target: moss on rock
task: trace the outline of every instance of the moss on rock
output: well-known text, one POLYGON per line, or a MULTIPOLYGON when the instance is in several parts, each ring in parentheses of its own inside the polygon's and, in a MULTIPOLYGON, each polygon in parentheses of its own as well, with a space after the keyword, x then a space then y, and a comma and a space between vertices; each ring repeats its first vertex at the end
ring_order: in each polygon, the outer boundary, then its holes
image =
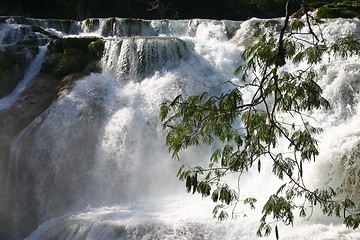
POLYGON ((98 39, 98 40, 92 42, 88 44, 88 48, 90 53, 94 55, 99 59, 100 59, 104 50, 104 41, 102 39, 98 39))
POLYGON ((50 46, 50 50, 51 54, 44 63, 41 70, 44 73, 49 73, 59 77, 63 77, 70 74, 80 71, 88 64, 92 61, 97 60, 101 58, 104 47, 104 41, 99 38, 92 37, 90 38, 64 38, 55 40, 51 42, 50 46))
POLYGON ((16 43, 16 45, 30 45, 34 46, 38 45, 38 38, 34 35, 28 35, 24 37, 25 38, 21 40, 16 43))
POLYGON ((116 18, 114 17, 110 17, 112 18, 109 18, 106 22, 107 25, 111 26, 116 23, 116 18))
POLYGON ((314 8, 319 8, 329 3, 325 2, 327 1, 319 1, 317 2, 312 2, 308 3, 309 7, 314 8))
POLYGON ((51 42, 50 47, 50 48, 53 53, 63 53, 65 50, 70 49, 77 49, 81 51, 86 52, 88 51, 88 45, 93 42, 98 40, 101 38, 93 37, 86 37, 82 38, 61 38, 51 42))
POLYGON ((91 31, 95 31, 99 26, 100 24, 100 20, 95 18, 87 18, 84 22, 86 27, 91 31))
POLYGON ((34 25, 30 27, 24 27, 20 28, 24 35, 25 35, 23 39, 16 42, 16 45, 20 45, 35 46, 44 45, 49 42, 53 39, 57 39, 60 38, 56 36, 45 30, 41 27, 36 25, 34 25))
POLYGON ((59 37, 54 35, 49 32, 38 26, 34 26, 36 25, 32 26, 32 31, 35 33, 39 33, 52 39, 58 39, 59 37))
POLYGON ((71 54, 64 55, 59 53, 53 54, 47 58, 47 59, 43 64, 41 71, 41 72, 45 73, 49 73, 59 77, 62 77, 68 74, 81 70, 83 66, 83 55, 76 55, 74 51, 72 56, 71 54))
POLYGON ((337 2, 329 4, 324 5, 320 7, 319 8, 316 15, 317 18, 340 18, 338 17, 345 18, 349 18, 360 17, 360 0, 356 0, 354 1, 349 1, 337 2))

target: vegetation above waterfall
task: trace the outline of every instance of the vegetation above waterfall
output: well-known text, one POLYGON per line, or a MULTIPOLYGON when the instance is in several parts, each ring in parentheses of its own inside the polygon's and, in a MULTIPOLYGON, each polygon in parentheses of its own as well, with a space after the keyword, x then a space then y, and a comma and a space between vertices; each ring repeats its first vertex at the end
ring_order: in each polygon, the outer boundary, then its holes
POLYGON ((254 208, 257 201, 253 196, 242 200, 239 187, 230 186, 225 177, 234 173, 241 183, 241 176, 254 168, 261 173, 265 161, 272 161, 272 173, 284 183, 272 194, 262 208, 262 216, 257 234, 261 236, 270 235, 273 225, 278 239, 277 221, 289 225, 293 224, 296 214, 303 218, 310 218, 315 208, 319 207, 324 215, 342 217, 347 227, 355 229, 359 227, 360 221, 359 207, 349 198, 339 196, 331 186, 315 189, 308 188, 304 180, 304 164, 316 161, 319 151, 316 135, 323 130, 312 126, 309 112, 322 108, 326 109, 330 107, 328 101, 322 97, 322 90, 317 81, 316 64, 320 63, 324 57, 344 58, 360 54, 360 37, 353 34, 338 39, 334 42, 330 42, 321 35, 316 35, 313 28, 322 26, 307 13, 302 20, 290 20, 289 0, 286 7, 287 13, 283 22, 273 20, 257 22, 254 26, 257 40, 255 44, 245 50, 242 57, 245 63, 234 71, 243 80, 240 84, 229 81, 223 83, 232 85, 232 89, 218 96, 213 96, 206 92, 188 97, 180 95, 170 102, 166 102, 161 105, 160 115, 165 127, 168 131, 166 141, 173 158, 180 159, 179 152, 191 146, 222 144, 212 153, 207 166, 182 166, 178 172, 179 179, 184 181, 188 192, 198 193, 205 197, 210 197, 217 204, 214 209, 214 216, 221 220, 228 218, 229 214, 228 209, 234 209, 241 202, 254 208), (288 149, 285 153, 279 149, 280 142, 287 145, 288 149), (296 71, 289 72, 285 66, 293 65, 297 67, 296 71), (247 92, 253 92, 252 98, 247 99, 242 96, 247 92))
MULTIPOLYGON (((268 18, 283 16, 285 14, 282 5, 284 0, 195 0, 140 0, 134 1, 116 0, 95 0, 91 1, 77 0, 55 0, 51 1, 39 0, 28 1, 26 0, 3 0, 0 4, 0 15, 16 15, 39 18, 48 18, 73 19, 82 20, 86 18, 103 17, 111 17, 157 19, 162 18, 180 19, 199 18, 245 20, 251 17, 268 18)), ((312 8, 317 8, 330 4, 330 5, 321 11, 330 17, 353 17, 355 12, 359 17, 359 9, 357 0, 307 0, 312 8), (343 3, 347 6, 336 6, 337 3, 343 3)), ((297 11, 300 7, 298 1, 292 1, 290 8, 291 13, 297 11)))
MULTIPOLYGON (((321 5, 317 12, 317 17, 320 18, 339 18, 337 17, 348 18, 359 17, 360 15, 360 0, 355 0, 357 1, 350 1, 336 2, 324 5, 321 5)), ((315 6, 315 4, 312 5, 315 6)))

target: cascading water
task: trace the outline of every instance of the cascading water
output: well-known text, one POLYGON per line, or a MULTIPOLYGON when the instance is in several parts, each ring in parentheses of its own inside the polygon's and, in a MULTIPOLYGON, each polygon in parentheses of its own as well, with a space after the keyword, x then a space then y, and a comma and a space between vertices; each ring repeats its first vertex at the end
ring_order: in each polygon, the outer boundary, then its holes
MULTIPOLYGON (((14 201, 11 206, 12 238, 33 240, 44 239, 254 239, 261 213, 242 207, 236 210, 237 218, 224 222, 213 220, 211 214, 213 203, 208 199, 186 194, 183 184, 176 179, 176 173, 179 166, 185 163, 206 162, 212 150, 206 147, 188 149, 182 153, 183 162, 172 161, 165 145, 165 134, 158 116, 160 103, 172 99, 179 94, 190 95, 207 91, 213 94, 218 94, 231 88, 230 84, 218 86, 228 79, 235 83, 239 80, 232 73, 240 63, 240 54, 251 41, 251 23, 263 20, 254 19, 243 22, 200 20, 163 20, 151 21, 120 19, 91 19, 81 22, 61 22, 31 19, 27 20, 12 18, 0 29, 23 28, 30 24, 39 26, 60 37, 73 36, 99 36, 105 39, 105 50, 101 62, 102 72, 91 74, 76 82, 69 92, 62 96, 12 140, 9 173, 3 173, 14 188, 6 193, 13 194, 14 201)), ((311 113, 316 123, 325 130, 319 136, 321 154, 317 163, 311 164, 306 172, 310 185, 332 184, 345 194, 352 194, 355 201, 359 194, 360 168, 359 156, 360 132, 359 123, 360 115, 360 65, 358 55, 341 62, 326 59, 319 67, 319 82, 332 106, 331 110, 318 110, 311 113)), ((313 218, 306 222, 297 222, 294 227, 280 226, 281 239, 360 239, 360 232, 346 229, 337 219, 328 219, 315 212, 313 218)), ((241 193, 244 197, 256 195, 262 203, 279 183, 264 170, 262 174, 251 172, 241 178, 241 193)), ((349 32, 359 34, 360 20, 328 20, 322 25, 324 37, 330 41, 349 32)), ((19 34, 13 40, 0 34, 1 44, 10 44, 19 40, 19 34)))
POLYGON ((8 107, 12 104, 12 102, 16 100, 29 82, 30 81, 39 73, 42 64, 46 54, 47 50, 47 46, 41 46, 36 56, 34 57, 30 57, 31 61, 23 79, 18 83, 16 87, 11 93, 0 99, 0 110, 4 109, 8 107))

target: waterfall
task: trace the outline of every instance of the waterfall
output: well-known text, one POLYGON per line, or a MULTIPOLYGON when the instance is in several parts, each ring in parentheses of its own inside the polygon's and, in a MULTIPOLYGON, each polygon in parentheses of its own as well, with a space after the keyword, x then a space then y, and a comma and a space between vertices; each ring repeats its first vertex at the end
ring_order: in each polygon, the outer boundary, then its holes
POLYGON ((103 65, 103 71, 120 77, 134 80, 137 78, 142 78, 152 72, 162 67, 170 67, 178 64, 180 60, 188 58, 191 52, 191 44, 184 41, 178 38, 152 37, 131 37, 121 39, 119 42, 109 41, 110 46, 107 47, 107 50, 104 55, 106 60, 103 65))
POLYGON ((47 51, 47 46, 40 46, 39 49, 38 54, 32 59, 31 60, 32 56, 28 57, 31 59, 28 67, 25 72, 24 78, 18 83, 16 87, 12 92, 12 93, 0 99, 0 111, 10 106, 13 102, 13 101, 17 99, 26 86, 39 72, 47 51))
MULTIPOLYGON (((183 183, 176 180, 177 169, 183 164, 206 163, 212 151, 211 147, 190 148, 181 153, 181 162, 172 159, 165 145, 165 132, 159 119, 159 104, 180 94, 188 96, 206 91, 213 95, 218 95, 232 88, 231 84, 220 84, 228 80, 236 84, 241 80, 232 73, 241 63, 241 53, 248 44, 253 42, 251 24, 263 20, 253 19, 243 22, 195 19, 191 20, 149 20, 112 18, 108 19, 89 19, 79 22, 71 21, 43 20, 13 17, 0 24, 0 44, 7 46, 15 43, 23 38, 18 29, 37 26, 58 37, 98 36, 105 40, 105 49, 101 61, 101 73, 93 73, 78 80, 67 93, 62 95, 15 137, 12 141, 8 172, 0 179, 7 179, 9 188, 6 192, 11 200, 11 239, 38 240, 43 239, 255 239, 261 213, 260 203, 254 211, 242 205, 236 211, 236 218, 223 222, 212 219, 213 201, 186 193, 183 183)), ((358 201, 360 172, 359 152, 360 136, 360 65, 359 56, 353 56, 341 62, 330 58, 318 65, 319 83, 331 105, 331 110, 315 110, 310 113, 316 126, 321 126, 324 130, 319 136, 321 153, 317 162, 306 166, 306 178, 310 187, 329 184, 358 201)), ((347 229, 338 219, 327 218, 316 212, 308 222, 296 221, 294 227, 279 225, 281 239, 360 239, 360 232, 347 229)), ((256 195, 261 204, 278 186, 279 182, 265 170, 260 174, 252 170, 241 178, 241 199, 256 195)), ((360 20, 329 19, 321 26, 324 37, 330 41, 349 32, 359 34, 360 20)), ((42 60, 45 56, 46 47, 40 47, 39 53, 30 67, 25 79, 33 79, 40 69, 42 60)), ((19 89, 26 88, 27 80, 18 85, 19 89)), ((251 92, 243 94, 245 98, 250 96, 251 92)))

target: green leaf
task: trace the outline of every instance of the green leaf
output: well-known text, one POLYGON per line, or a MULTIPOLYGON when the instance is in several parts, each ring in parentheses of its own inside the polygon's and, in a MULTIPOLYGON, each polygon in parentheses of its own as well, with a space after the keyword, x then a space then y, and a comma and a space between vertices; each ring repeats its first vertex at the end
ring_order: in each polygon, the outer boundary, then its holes
POLYGON ((188 193, 189 191, 190 193, 192 184, 192 180, 191 176, 187 176, 186 181, 186 187, 188 193))
POLYGON ((220 221, 224 221, 225 220, 229 218, 227 217, 229 217, 227 212, 223 210, 222 210, 219 215, 218 218, 220 221))
POLYGON ((195 174, 192 178, 191 180, 191 184, 193 189, 193 193, 192 191, 193 194, 196 192, 198 183, 197 176, 196 172, 195 174))
POLYGON ((234 74, 235 75, 239 75, 243 70, 243 66, 240 65, 239 67, 235 69, 234 74))
POLYGON ((247 198, 244 200, 244 204, 249 204, 250 205, 250 209, 255 209, 255 203, 258 201, 254 198, 247 198))
POLYGON ((306 213, 305 207, 301 206, 300 205, 300 209, 299 216, 305 218, 307 214, 306 213))
POLYGON ((294 20, 291 24, 291 29, 292 31, 296 31, 298 32, 304 28, 305 27, 305 23, 301 20, 294 20))
POLYGON ((183 102, 183 99, 181 94, 176 97, 174 99, 169 105, 171 107, 177 106, 175 105, 181 102, 183 102))

